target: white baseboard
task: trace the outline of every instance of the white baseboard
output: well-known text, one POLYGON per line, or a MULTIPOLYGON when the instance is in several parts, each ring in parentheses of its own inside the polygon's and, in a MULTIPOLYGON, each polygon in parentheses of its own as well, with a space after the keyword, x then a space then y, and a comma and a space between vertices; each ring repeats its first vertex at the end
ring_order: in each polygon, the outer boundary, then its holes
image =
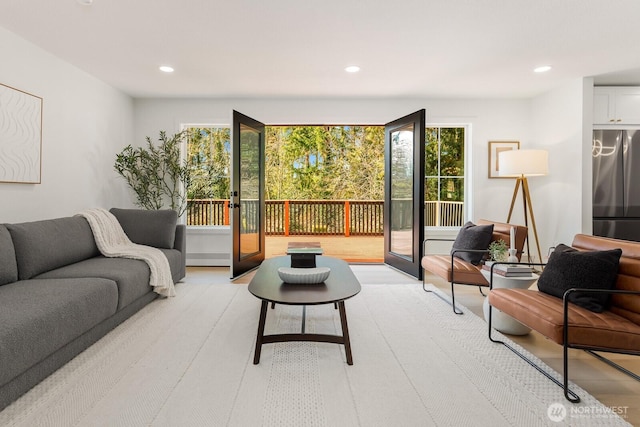
POLYGON ((230 266, 230 253, 189 253, 188 251, 186 259, 186 266, 230 266))

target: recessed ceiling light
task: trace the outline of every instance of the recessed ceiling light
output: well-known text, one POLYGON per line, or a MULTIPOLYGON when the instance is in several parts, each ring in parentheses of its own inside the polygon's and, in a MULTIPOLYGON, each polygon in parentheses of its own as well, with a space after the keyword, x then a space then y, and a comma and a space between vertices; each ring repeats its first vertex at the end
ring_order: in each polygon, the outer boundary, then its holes
POLYGON ((543 65, 545 66, 540 66, 535 68, 534 71, 534 72, 539 73, 547 72, 547 71, 551 70, 551 66, 547 65, 543 65))
POLYGON ((159 67, 160 70, 166 73, 170 73, 174 72, 174 68, 170 66, 169 66, 164 65, 159 67))
POLYGON ((360 71, 360 67, 355 65, 350 65, 352 66, 347 66, 345 69, 345 71, 351 73, 355 73, 360 71))
POLYGON ((79 4, 87 6, 91 5, 93 2, 93 0, 76 0, 79 4))

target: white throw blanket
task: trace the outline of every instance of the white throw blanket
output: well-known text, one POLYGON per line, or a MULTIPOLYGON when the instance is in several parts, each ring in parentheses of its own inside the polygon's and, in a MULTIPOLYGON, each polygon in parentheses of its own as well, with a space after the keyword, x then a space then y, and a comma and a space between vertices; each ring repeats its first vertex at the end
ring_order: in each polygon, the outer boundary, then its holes
POLYGON ((132 243, 125 233, 116 217, 111 213, 104 209, 97 208, 83 211, 77 214, 86 218, 92 230, 98 248, 105 257, 119 257, 146 261, 150 269, 150 284, 156 293, 169 297, 175 296, 175 290, 167 257, 158 249, 153 247, 132 243))

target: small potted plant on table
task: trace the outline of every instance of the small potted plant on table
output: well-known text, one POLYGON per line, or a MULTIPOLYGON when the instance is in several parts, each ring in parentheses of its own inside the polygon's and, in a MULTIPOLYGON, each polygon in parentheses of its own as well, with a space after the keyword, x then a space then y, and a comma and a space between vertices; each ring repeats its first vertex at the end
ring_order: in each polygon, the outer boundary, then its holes
POLYGON ((508 255, 508 249, 505 241, 501 239, 496 241, 492 241, 488 248, 489 254, 492 261, 499 262, 503 262, 507 261, 508 255))

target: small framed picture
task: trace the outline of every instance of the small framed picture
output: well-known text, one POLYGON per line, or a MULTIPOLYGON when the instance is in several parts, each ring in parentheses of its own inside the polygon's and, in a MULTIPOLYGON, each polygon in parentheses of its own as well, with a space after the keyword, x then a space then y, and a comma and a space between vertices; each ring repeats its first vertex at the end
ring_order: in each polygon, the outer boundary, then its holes
POLYGON ((488 161, 488 178, 509 178, 507 177, 501 177, 499 173, 500 167, 498 156, 500 152, 508 150, 518 150, 520 145, 519 141, 490 141, 488 146, 489 150, 488 161))

